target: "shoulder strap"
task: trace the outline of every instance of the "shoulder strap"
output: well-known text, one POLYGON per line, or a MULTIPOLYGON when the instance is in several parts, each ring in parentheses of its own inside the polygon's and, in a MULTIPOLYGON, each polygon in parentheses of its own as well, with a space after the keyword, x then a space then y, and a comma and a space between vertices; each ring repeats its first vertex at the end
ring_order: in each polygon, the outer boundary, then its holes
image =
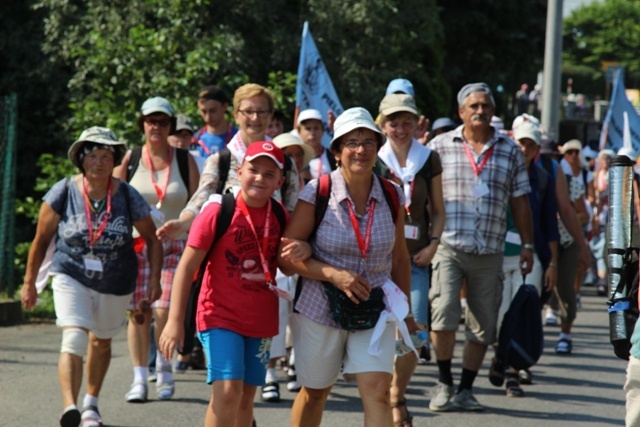
POLYGON ((226 146, 224 149, 218 152, 219 158, 219 173, 219 182, 217 192, 219 194, 223 194, 224 185, 225 185, 228 177, 228 173, 230 168, 231 154, 230 150, 226 146))
POLYGON ((381 176, 376 175, 382 187, 383 193, 387 202, 387 203, 390 208, 392 217, 394 224, 397 222, 398 211, 400 206, 398 194, 396 189, 392 183, 387 179, 381 176))
POLYGON ((216 230, 215 237, 212 243, 212 248, 215 244, 222 236, 227 230, 231 222, 234 213, 235 205, 235 197, 232 193, 228 193, 222 196, 221 206, 221 210, 218 216, 216 224, 216 230))
POLYGON ((273 212, 277 219, 280 226, 281 231, 283 231, 286 226, 286 217, 284 208, 282 204, 274 199, 273 200, 273 196, 271 199, 272 202, 273 212))
POLYGON ((126 182, 130 182, 138 167, 141 157, 142 151, 142 147, 134 147, 131 151, 131 156, 130 154, 129 162, 127 167, 126 182))
POLYGON ((331 188, 332 183, 330 174, 324 174, 319 177, 318 181, 318 185, 316 194, 315 211, 314 215, 315 219, 314 226, 311 233, 309 237, 315 236, 317 229, 323 218, 327 209, 330 196, 331 188))
POLYGON ((189 157, 190 155, 188 151, 189 150, 177 148, 175 150, 176 154, 176 158, 181 178, 187 188, 187 192, 189 192, 190 179, 189 178, 189 157))

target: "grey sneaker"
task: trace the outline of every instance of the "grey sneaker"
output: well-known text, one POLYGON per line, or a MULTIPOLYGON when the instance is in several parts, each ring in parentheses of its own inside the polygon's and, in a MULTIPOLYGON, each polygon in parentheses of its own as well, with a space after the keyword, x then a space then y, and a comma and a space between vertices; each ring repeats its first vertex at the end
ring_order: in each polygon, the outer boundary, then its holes
POLYGON ((429 410, 436 412, 444 412, 448 411, 452 408, 451 397, 453 396, 454 390, 453 386, 449 386, 441 382, 438 382, 431 392, 431 400, 429 404, 429 410))
POLYGON ((476 400, 472 394, 471 390, 466 389, 455 394, 451 402, 452 406, 460 410, 467 411, 483 411, 484 407, 476 400))

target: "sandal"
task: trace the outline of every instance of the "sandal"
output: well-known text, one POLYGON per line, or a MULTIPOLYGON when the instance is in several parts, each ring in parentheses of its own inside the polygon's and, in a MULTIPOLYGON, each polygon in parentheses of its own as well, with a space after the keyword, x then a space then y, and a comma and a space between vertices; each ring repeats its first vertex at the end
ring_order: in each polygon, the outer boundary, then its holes
POLYGON ((533 376, 529 369, 524 369, 519 371, 519 376, 520 384, 525 385, 529 385, 533 384, 533 376))
POLYGON ((555 350, 556 354, 564 355, 568 355, 571 354, 572 350, 572 343, 571 339, 562 338, 560 339, 559 339, 556 345, 555 350))
POLYGON ((97 407, 93 406, 88 406, 83 409, 81 419, 81 427, 103 427, 102 419, 100 415, 97 407))
POLYGON ((509 375, 506 381, 506 397, 524 397, 524 392, 520 386, 517 376, 513 375, 513 376, 509 375))
POLYGON ((392 403, 391 408, 394 409, 398 409, 401 413, 402 411, 401 407, 405 409, 406 415, 401 421, 394 421, 394 427, 413 427, 412 421, 413 417, 410 413, 408 409, 406 399, 398 401, 394 406, 392 403))
POLYGON ((279 384, 275 382, 270 382, 265 384, 262 388, 261 400, 267 402, 280 402, 281 398, 280 397, 279 384))
POLYGON ((504 377, 504 371, 505 369, 503 364, 496 355, 492 359, 489 372, 489 379, 492 385, 496 387, 501 387, 504 383, 505 378, 504 377))

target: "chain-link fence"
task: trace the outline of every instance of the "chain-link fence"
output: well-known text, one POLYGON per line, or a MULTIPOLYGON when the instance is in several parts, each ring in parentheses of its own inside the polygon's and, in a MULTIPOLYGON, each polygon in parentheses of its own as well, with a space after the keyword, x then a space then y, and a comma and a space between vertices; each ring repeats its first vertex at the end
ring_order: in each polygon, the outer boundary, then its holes
POLYGON ((6 292, 11 296, 15 290, 14 249, 15 225, 15 189, 17 154, 17 137, 16 133, 17 113, 17 95, 14 93, 0 98, 0 292, 6 292))

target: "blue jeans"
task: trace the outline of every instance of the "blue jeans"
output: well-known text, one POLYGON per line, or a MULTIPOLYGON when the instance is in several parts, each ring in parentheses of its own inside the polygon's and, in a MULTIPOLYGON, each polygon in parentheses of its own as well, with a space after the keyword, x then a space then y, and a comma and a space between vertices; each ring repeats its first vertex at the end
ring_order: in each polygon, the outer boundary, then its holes
POLYGON ((411 289, 412 311, 414 313, 416 322, 427 327, 429 324, 429 298, 430 276, 430 266, 422 267, 415 265, 412 261, 411 268, 411 289))

